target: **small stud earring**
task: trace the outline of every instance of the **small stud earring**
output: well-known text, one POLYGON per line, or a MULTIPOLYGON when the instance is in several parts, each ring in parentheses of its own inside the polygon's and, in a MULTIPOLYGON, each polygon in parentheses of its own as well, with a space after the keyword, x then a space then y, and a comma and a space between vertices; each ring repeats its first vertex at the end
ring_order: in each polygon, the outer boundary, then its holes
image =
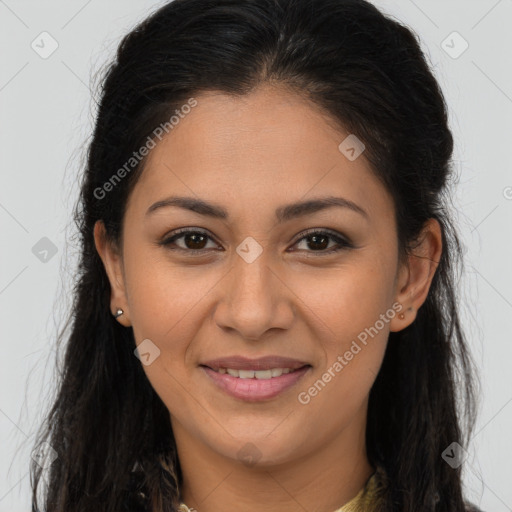
POLYGON ((115 318, 117 318, 123 314, 124 312, 121 308, 117 308, 116 313, 114 315, 115 318))
POLYGON ((399 319, 403 320, 405 317, 406 316, 402 313, 401 313, 398 315, 399 319))

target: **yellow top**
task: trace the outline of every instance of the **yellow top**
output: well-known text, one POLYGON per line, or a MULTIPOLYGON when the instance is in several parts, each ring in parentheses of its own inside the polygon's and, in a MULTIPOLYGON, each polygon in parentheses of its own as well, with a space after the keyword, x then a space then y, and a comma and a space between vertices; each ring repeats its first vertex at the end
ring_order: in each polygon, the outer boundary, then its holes
MULTIPOLYGON (((377 471, 376 470, 368 480, 364 487, 360 490, 358 494, 348 502, 340 508, 337 509, 333 512, 368 512, 378 505, 379 498, 380 482, 377 471)), ((187 507, 184 503, 180 503, 179 512, 198 512, 196 509, 187 507)))
POLYGON ((356 496, 340 508, 333 512, 367 512, 371 510, 376 506, 379 499, 379 482, 377 476, 377 472, 375 472, 368 480, 366 484, 359 492, 356 496))

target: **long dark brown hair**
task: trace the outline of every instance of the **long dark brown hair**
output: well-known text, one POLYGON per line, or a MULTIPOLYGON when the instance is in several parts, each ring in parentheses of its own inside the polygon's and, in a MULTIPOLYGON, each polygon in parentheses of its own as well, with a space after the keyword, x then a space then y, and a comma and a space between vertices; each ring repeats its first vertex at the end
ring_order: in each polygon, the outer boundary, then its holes
POLYGON ((369 463, 384 470, 388 480, 382 512, 465 512, 460 466, 453 468, 441 455, 453 441, 466 446, 475 423, 475 373, 458 313, 458 281, 463 266, 461 245, 450 216, 450 186, 454 181, 452 159, 453 142, 444 97, 413 31, 363 0, 175 0, 158 9, 124 37, 99 86, 100 98, 74 218, 78 231, 80 257, 67 336, 63 328, 58 335, 58 346, 66 350, 58 372, 58 391, 35 444, 48 443, 58 456, 44 473, 46 485, 38 497, 44 474, 39 464, 31 464, 33 512, 111 512, 121 510, 176 511, 182 477, 168 411, 149 383, 134 350, 133 330, 119 325, 110 312, 110 284, 94 244, 93 229, 97 220, 104 221, 109 239, 118 245, 128 196, 143 171, 144 159, 112 187, 105 198, 99 191, 176 109, 205 90, 240 96, 269 81, 282 84, 322 108, 333 120, 365 143, 365 158, 394 199, 400 255, 408 255, 426 221, 433 217, 441 223, 444 249, 426 300, 413 323, 401 332, 391 332, 382 367, 370 392, 366 441, 369 463))

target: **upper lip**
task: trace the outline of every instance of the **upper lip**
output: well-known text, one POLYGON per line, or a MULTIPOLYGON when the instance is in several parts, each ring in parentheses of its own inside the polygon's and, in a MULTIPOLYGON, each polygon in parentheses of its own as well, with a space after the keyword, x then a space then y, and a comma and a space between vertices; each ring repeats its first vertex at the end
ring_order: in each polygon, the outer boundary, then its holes
POLYGON ((284 368, 297 369, 309 364, 309 363, 290 358, 273 355, 253 359, 240 356, 230 356, 207 361, 201 363, 202 366, 206 366, 214 370, 218 370, 220 368, 226 368, 240 370, 265 370, 277 368, 284 368))

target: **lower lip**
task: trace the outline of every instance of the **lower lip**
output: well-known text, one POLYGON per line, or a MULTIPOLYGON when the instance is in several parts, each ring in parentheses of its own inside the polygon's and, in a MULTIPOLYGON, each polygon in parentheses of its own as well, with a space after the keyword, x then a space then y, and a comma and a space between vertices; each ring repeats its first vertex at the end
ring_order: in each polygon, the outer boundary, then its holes
POLYGON ((248 401, 258 401, 272 398, 294 385, 307 373, 311 366, 306 366, 292 372, 276 377, 269 379, 258 379, 254 378, 248 379, 244 379, 232 376, 228 374, 222 374, 204 366, 199 366, 217 386, 233 397, 248 401))

